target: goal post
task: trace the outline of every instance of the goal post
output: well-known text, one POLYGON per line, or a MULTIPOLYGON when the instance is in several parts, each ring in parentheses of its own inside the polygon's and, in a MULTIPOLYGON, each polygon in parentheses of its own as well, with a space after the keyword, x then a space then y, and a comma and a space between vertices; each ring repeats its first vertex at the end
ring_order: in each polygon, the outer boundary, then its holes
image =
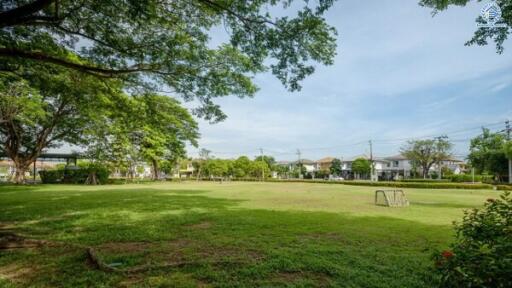
POLYGON ((409 206, 409 202, 403 190, 376 190, 375 193, 375 205, 381 206, 392 207, 405 207, 409 206))

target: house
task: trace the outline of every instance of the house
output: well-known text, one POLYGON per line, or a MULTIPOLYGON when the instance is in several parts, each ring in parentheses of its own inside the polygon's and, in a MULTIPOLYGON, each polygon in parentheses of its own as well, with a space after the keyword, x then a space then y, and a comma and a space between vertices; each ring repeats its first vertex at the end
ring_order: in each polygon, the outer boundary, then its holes
POLYGON ((411 161, 401 154, 397 155, 389 156, 384 158, 387 162, 382 172, 382 175, 378 176, 384 180, 396 180, 402 178, 408 178, 412 176, 412 168, 411 161))
POLYGON ((335 159, 334 157, 326 157, 316 161, 316 170, 319 171, 329 171, 331 167, 332 163, 335 159))
POLYGON ((388 161, 380 157, 376 157, 370 158, 370 156, 365 154, 361 154, 347 159, 342 159, 342 173, 341 177, 345 179, 352 179, 359 178, 359 175, 355 175, 352 170, 352 164, 355 160, 360 158, 368 160, 372 160, 374 167, 373 165, 375 175, 381 177, 383 174, 388 163, 388 161))

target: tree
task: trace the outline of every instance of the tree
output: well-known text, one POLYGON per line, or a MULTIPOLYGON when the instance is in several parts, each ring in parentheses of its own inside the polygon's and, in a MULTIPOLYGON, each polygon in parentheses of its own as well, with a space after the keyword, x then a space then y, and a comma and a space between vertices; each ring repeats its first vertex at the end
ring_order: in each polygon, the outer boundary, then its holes
POLYGON ((275 163, 276 162, 274 157, 265 155, 261 156, 259 156, 255 157, 255 161, 263 161, 269 166, 267 167, 272 167, 275 163))
POLYGON ((199 159, 195 161, 193 161, 194 170, 198 172, 195 173, 197 173, 196 178, 197 176, 197 181, 199 181, 202 175, 203 169, 205 165, 205 163, 209 160, 211 152, 212 151, 202 148, 199 152, 199 159))
POLYGON ((505 135, 501 133, 493 133, 487 128, 482 128, 482 134, 474 138, 470 142, 470 153, 468 156, 469 164, 475 169, 477 173, 484 173, 494 175, 495 178, 500 179, 503 175, 507 175, 508 168, 506 152, 504 149, 506 141, 505 135))
POLYGON ((0 153, 4 154, 13 161, 16 169, 15 182, 21 184, 24 180, 24 175, 28 168, 45 149, 58 147, 64 143, 79 145, 86 143, 87 136, 98 127, 99 120, 108 118, 113 107, 111 101, 115 98, 123 98, 118 85, 112 81, 98 81, 97 78, 75 72, 64 71, 59 68, 37 65, 27 67, 16 75, 8 75, 0 74, 0 153))
POLYGON ((329 65, 333 63, 336 48, 335 29, 326 24, 323 14, 333 5, 334 0, 318 1, 316 6, 308 2, 292 6, 298 10, 295 16, 272 15, 270 7, 281 5, 286 8, 291 6, 293 0, 230 1, 220 0, 131 1, 123 0, 5 0, 0 7, 0 71, 16 73, 32 63, 41 63, 94 76, 101 79, 114 78, 123 80, 129 91, 142 88, 153 92, 164 90, 180 95, 187 101, 197 100, 200 106, 193 111, 198 115, 213 121, 222 120, 225 116, 211 99, 228 95, 253 96, 257 90, 252 81, 252 75, 269 70, 292 92, 301 89, 300 81, 314 72, 314 62, 329 65), (216 47, 210 44, 210 31, 223 26, 228 33, 229 41, 216 47))
POLYGON ((451 156, 451 152, 452 145, 447 139, 447 137, 438 137, 434 139, 420 140, 412 140, 408 142, 405 146, 401 148, 401 153, 422 169, 423 178, 427 178, 430 168, 435 164, 439 164, 443 160, 447 160, 451 156))
POLYGON ((371 171, 371 162, 368 160, 364 158, 356 158, 352 163, 352 171, 358 175, 364 176, 368 175, 371 171))
POLYGON ((342 172, 342 163, 340 159, 336 159, 335 157, 331 163, 330 170, 331 175, 340 176, 342 172))
POLYGON ((248 157, 244 156, 240 157, 234 161, 233 166, 233 175, 237 178, 242 178, 248 176, 251 172, 251 161, 248 157))
MULTIPOLYGON (((512 1, 508 0, 496 0, 495 2, 500 8, 502 12, 502 21, 498 22, 505 25, 505 27, 498 27, 494 28, 484 27, 479 27, 475 32, 473 38, 466 42, 465 45, 467 46, 476 44, 482 46, 488 44, 488 40, 493 40, 495 43, 497 53, 501 54, 504 49, 503 44, 512 30, 512 1)), ((433 15, 437 14, 440 11, 446 10, 450 6, 464 6, 471 1, 469 0, 422 0, 418 3, 422 6, 428 7, 433 9, 433 15)), ((481 24, 486 22, 481 16, 477 17, 476 22, 481 24)))
POLYGON ((210 160, 206 161, 204 169, 207 174, 211 177, 220 177, 227 176, 228 170, 229 172, 229 167, 227 162, 226 160, 218 159, 208 159, 210 160))
POLYGON ((159 175, 159 165, 161 161, 167 161, 175 165, 180 157, 185 157, 186 153, 185 146, 187 142, 197 147, 197 140, 199 136, 197 123, 185 108, 181 107, 179 102, 169 97, 153 94, 145 94, 134 98, 135 106, 135 122, 136 126, 131 129, 132 136, 133 141, 142 157, 152 165, 152 179, 158 179, 159 175))

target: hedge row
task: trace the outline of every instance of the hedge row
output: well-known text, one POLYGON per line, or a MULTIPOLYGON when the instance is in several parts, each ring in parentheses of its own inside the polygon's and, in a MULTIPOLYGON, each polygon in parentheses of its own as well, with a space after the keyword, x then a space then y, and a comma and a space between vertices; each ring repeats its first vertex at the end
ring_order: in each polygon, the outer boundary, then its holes
POLYGON ((396 181, 399 182, 405 182, 422 183, 449 183, 452 181, 449 179, 404 179, 396 181))
MULTIPOLYGON (((439 189, 493 189, 493 185, 480 183, 476 184, 463 183, 441 182, 437 183, 431 182, 403 182, 381 181, 377 182, 348 180, 340 181, 319 180, 299 179, 265 179, 265 182, 287 183, 307 183, 332 184, 362 186, 383 187, 406 188, 416 188, 439 189)), ((260 182, 261 178, 248 178, 236 179, 234 178, 229 181, 260 182)), ((207 178, 202 179, 202 181, 218 181, 218 180, 207 178)), ((188 179, 192 181, 196 179, 188 179)))
POLYGON ((453 182, 459 182, 457 183, 464 182, 473 182, 471 181, 480 182, 492 182, 493 180, 493 176, 489 175, 474 175, 473 179, 473 175, 467 174, 456 174, 458 175, 454 175, 448 176, 452 183, 453 182))
POLYGON ((95 173, 98 181, 101 184, 106 184, 110 173, 108 169, 104 167, 98 166, 90 166, 88 167, 76 167, 73 169, 63 169, 47 170, 39 171, 42 183, 47 184, 57 184, 61 183, 66 184, 84 184, 91 173, 95 173))
POLYGON ((496 188, 498 190, 512 191, 512 185, 497 185, 496 188))

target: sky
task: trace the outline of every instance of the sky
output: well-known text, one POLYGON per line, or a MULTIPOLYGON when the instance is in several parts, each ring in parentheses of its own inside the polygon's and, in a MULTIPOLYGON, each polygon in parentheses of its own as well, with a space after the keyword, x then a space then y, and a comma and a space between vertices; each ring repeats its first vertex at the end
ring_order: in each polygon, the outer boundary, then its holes
MULTIPOLYGON (((201 136, 198 148, 189 147, 189 156, 195 157, 200 148, 211 150, 214 157, 233 158, 243 155, 252 156, 259 155, 262 148, 264 154, 273 156, 278 160, 295 160, 299 149, 303 159, 319 159, 327 156, 345 158, 369 152, 369 140, 372 140, 374 156, 396 155, 407 140, 447 135, 454 143, 453 154, 462 159, 468 152, 469 139, 477 135, 483 125, 495 131, 504 129, 504 121, 512 116, 512 41, 506 41, 504 54, 498 55, 493 44, 486 46, 463 46, 471 38, 476 28, 475 19, 487 1, 472 3, 465 7, 453 7, 432 17, 430 9, 421 7, 413 0, 336 1, 325 17, 327 22, 338 30, 337 53, 333 66, 316 65, 316 73, 302 82, 303 89, 298 92, 288 92, 272 74, 266 73, 255 76, 254 80, 260 89, 254 98, 225 97, 216 101, 229 117, 224 121, 215 125, 199 119, 201 136)), ((221 30, 212 33, 212 42, 222 42, 225 36, 221 30)))

